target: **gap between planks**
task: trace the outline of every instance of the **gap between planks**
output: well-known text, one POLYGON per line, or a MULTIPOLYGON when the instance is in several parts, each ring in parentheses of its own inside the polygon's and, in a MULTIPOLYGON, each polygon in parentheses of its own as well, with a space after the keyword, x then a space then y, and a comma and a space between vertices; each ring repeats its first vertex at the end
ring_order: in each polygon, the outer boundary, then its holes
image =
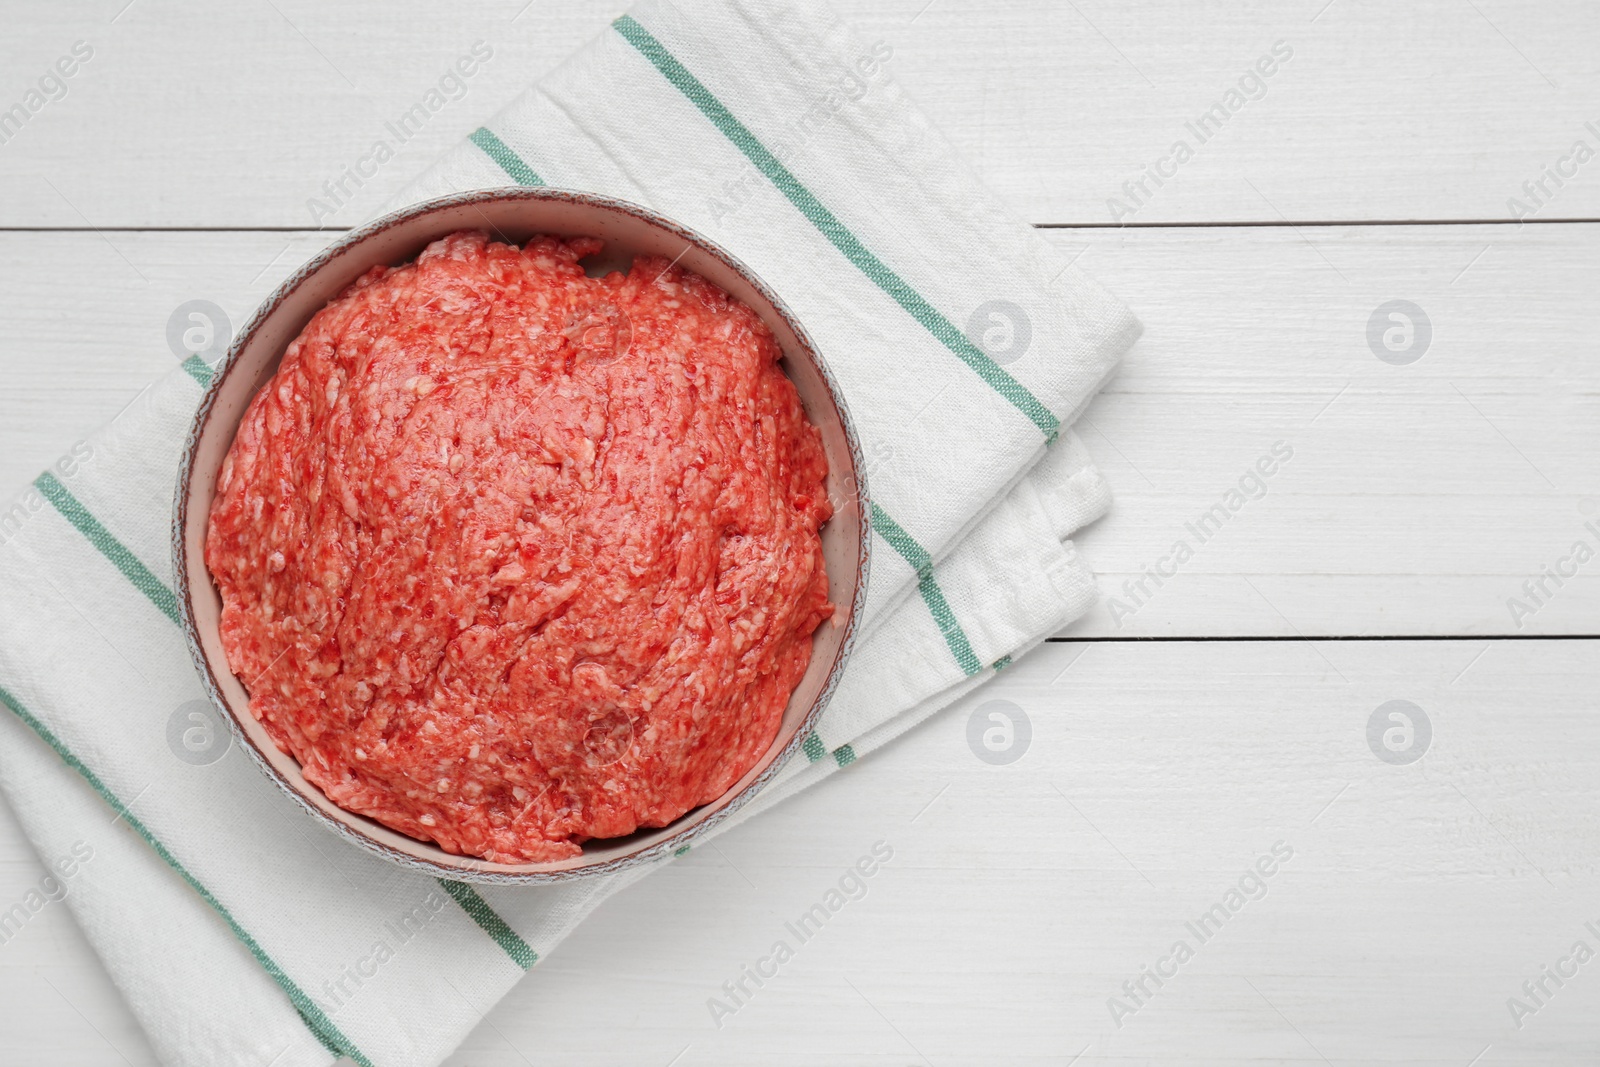
POLYGON ((1415 634, 1385 635, 1217 635, 1195 636, 1161 635, 1139 636, 1092 636, 1074 637, 1052 636, 1045 639, 1045 643, 1177 643, 1314 642, 1390 642, 1561 641, 1587 641, 1600 640, 1600 634, 1415 634))
MULTIPOLYGON (((1095 230, 1138 229, 1142 230, 1232 228, 1289 229, 1308 227, 1376 228, 1450 226, 1539 226, 1584 225, 1600 223, 1600 217, 1549 217, 1518 220, 1499 219, 1445 218, 1361 220, 1318 219, 1306 220, 1238 220, 1151 222, 1081 222, 1031 223, 1029 227, 1040 230, 1095 230)), ((0 233, 343 233, 359 228, 354 226, 328 226, 317 228, 301 226, 160 226, 109 225, 100 227, 65 226, 0 226, 0 233)))

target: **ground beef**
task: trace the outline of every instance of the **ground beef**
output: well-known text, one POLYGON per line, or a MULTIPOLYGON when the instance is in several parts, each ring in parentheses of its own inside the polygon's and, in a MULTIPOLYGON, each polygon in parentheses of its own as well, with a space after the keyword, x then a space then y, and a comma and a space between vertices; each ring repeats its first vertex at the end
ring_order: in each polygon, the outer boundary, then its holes
POLYGON ((578 261, 601 250, 599 240, 538 238, 519 248, 467 231, 435 241, 412 264, 374 268, 313 318, 247 411, 220 475, 205 555, 223 601, 221 636, 231 668, 250 690, 252 713, 334 803, 452 852, 503 862, 545 861, 577 854, 581 841, 664 825, 722 794, 769 749, 789 697, 809 663, 812 631, 831 614, 818 530, 830 515, 821 442, 778 364, 780 349, 756 314, 708 282, 661 259, 638 258, 628 273, 590 279, 578 261))

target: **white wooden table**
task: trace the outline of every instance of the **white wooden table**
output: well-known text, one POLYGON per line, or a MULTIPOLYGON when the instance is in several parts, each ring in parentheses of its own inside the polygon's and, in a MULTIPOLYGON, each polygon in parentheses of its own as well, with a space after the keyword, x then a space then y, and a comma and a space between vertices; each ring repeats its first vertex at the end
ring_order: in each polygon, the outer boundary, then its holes
MULTIPOLYGON (((1600 530, 1600 162, 1571 155, 1576 140, 1600 152, 1600 8, 1587 0, 1301 0, 1282 4, 1084 0, 848 0, 844 13, 895 48, 892 68, 1000 194, 1138 311, 1148 331, 1086 421, 1085 437, 1119 492, 1114 512, 1080 539, 1109 599, 1097 611, 982 691, 844 775, 611 900, 489 1016, 451 1067, 536 1064, 1399 1063, 1454 1065, 1593 1063, 1600 1054, 1600 962, 1589 962, 1517 1020, 1507 1005, 1582 940, 1599 952, 1600 797, 1600 558, 1532 604, 1521 587, 1600 530), (877 839, 896 850, 881 876, 719 1030, 705 1003, 877 839), (1278 440, 1294 450, 1268 491, 1137 602, 1125 591, 1278 440), (1281 41, 1293 56, 1163 184, 1127 192, 1200 115, 1281 41), (1027 756, 1006 767, 980 763, 964 743, 968 715, 996 698, 1024 708, 1035 731, 1027 756), (1411 700, 1432 726, 1425 756, 1404 765, 1378 759, 1367 732, 1376 708, 1411 700), (1209 939, 1188 929, 1277 843, 1293 856, 1209 939), (1368 321, 1396 299, 1420 307, 1432 331, 1426 350, 1388 351, 1368 321), (1129 999, 1147 965, 1170 975, 1129 999)), ((621 10, 618 2, 433 4, 100 0, 76 5, 5 4, 0 105, 9 105, 81 39, 94 54, 0 154, 0 486, 19 486, 168 367, 167 316, 187 299, 212 299, 237 322, 321 242, 305 203, 476 38, 492 40, 496 59, 328 224, 351 225, 621 10)), ((63 908, 49 908, 0 951, 0 1061, 60 1065, 156 1062, 131 1016, 63 908)), ((42 869, 8 814, 0 813, 0 903, 18 899, 42 869)))

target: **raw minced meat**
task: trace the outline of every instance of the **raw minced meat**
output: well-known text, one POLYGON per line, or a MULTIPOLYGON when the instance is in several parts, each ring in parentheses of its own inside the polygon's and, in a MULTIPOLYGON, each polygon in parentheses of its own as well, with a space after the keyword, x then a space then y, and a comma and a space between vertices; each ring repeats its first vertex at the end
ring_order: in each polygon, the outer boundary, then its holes
POLYGON ((435 241, 412 264, 371 270, 313 318, 246 412, 219 478, 205 559, 223 599, 221 635, 231 669, 249 689, 251 713, 336 804, 450 851, 500 862, 545 861, 578 854, 581 841, 664 825, 722 794, 770 748, 791 692, 808 666, 813 630, 832 614, 818 531, 830 514, 821 441, 779 365, 780 349, 754 312, 705 280, 660 259, 638 258, 628 272, 590 279, 578 260, 601 250, 597 239, 536 238, 519 248, 467 231, 435 241))

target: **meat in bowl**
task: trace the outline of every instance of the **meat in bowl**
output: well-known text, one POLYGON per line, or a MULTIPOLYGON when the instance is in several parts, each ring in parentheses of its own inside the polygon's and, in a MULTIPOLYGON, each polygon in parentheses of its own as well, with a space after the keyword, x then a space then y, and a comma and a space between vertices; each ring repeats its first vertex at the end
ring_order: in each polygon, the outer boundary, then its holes
POLYGON ((412 264, 373 268, 312 319, 248 409, 221 471, 207 531, 206 562, 222 598, 221 637, 230 668, 249 690, 251 712, 334 803, 453 852, 511 864, 572 857, 584 840, 661 826, 720 796, 767 752, 811 654, 811 633, 832 614, 818 531, 830 515, 823 448, 779 362, 780 348, 755 313, 706 281, 661 259, 638 258, 627 273, 588 278, 579 260, 601 250, 595 239, 537 238, 515 248, 469 230, 435 241, 412 264))

